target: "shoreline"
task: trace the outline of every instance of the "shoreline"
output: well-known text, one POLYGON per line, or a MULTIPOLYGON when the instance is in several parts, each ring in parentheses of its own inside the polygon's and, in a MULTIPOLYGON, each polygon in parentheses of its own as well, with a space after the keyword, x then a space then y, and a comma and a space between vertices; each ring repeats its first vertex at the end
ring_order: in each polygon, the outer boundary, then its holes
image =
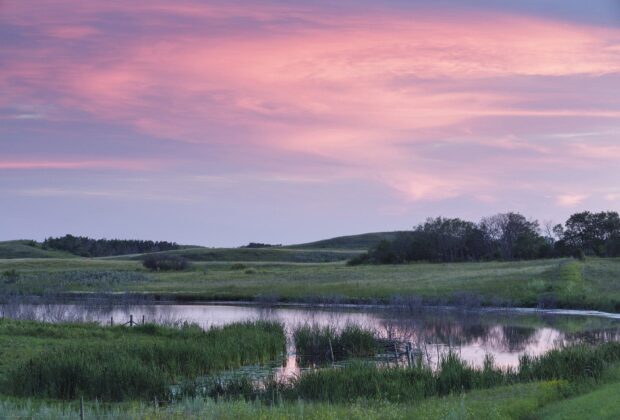
MULTIPOLYGON (((155 305, 207 306, 252 307, 268 309, 287 308, 315 308, 325 310, 386 310, 414 312, 419 311, 457 311, 487 313, 502 313, 577 316, 594 317, 620 320, 620 313, 603 311, 592 309, 566 308, 546 308, 515 306, 458 305, 442 304, 443 305, 395 303, 331 302, 278 301, 269 302, 247 300, 190 299, 186 296, 179 298, 172 295, 158 295, 146 293, 132 293, 118 292, 95 295, 95 293, 76 292, 54 296, 22 296, 21 302, 7 302, 11 304, 76 304, 94 302, 100 302, 113 305, 155 305)), ((0 301, 0 306, 7 303, 0 301)))

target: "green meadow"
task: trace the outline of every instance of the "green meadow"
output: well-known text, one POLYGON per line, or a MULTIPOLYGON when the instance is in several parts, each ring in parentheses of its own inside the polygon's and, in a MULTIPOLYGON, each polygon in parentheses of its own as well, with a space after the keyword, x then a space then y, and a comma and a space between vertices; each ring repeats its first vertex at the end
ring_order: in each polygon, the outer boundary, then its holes
POLYGON ((419 300, 428 304, 438 304, 581 308, 615 312, 620 310, 620 259, 588 258, 584 261, 559 259, 507 262, 427 263, 349 266, 344 261, 316 262, 289 262, 290 255, 302 255, 306 258, 324 258, 328 254, 339 256, 342 251, 279 250, 230 250, 230 258, 223 256, 218 261, 200 260, 193 249, 175 251, 180 254, 187 253, 193 256, 187 268, 181 271, 150 272, 143 267, 138 257, 110 258, 34 258, 0 259, 0 291, 27 294, 90 292, 134 292, 166 299, 189 301, 228 300, 300 302, 365 303, 387 303, 405 299, 419 300), (239 261, 239 252, 251 251, 255 259, 239 261), (283 261, 271 261, 275 254, 284 255, 283 261))

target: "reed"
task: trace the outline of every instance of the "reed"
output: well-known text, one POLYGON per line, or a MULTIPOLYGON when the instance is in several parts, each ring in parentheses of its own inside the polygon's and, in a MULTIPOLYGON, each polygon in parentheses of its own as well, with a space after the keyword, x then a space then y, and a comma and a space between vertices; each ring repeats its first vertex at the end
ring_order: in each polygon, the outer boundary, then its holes
MULTIPOLYGON (((195 325, 185 324, 175 328, 147 324, 135 328, 121 327, 105 328, 91 325, 93 332, 88 340, 83 337, 56 341, 46 350, 39 352, 12 366, 3 373, 2 392, 9 395, 54 398, 69 400, 81 396, 108 401, 118 401, 130 399, 150 399, 157 397, 161 399, 169 397, 171 384, 222 370, 236 368, 247 364, 265 363, 281 355, 285 349, 285 338, 282 325, 274 322, 259 321, 233 324, 204 331, 195 325), (116 333, 115 339, 104 339, 111 333, 116 333)), ((33 333, 37 323, 25 324, 24 333, 33 333)), ((46 332, 47 326, 39 325, 41 331, 44 335, 55 329, 46 332)))
POLYGON ((459 394, 476 389, 492 388, 542 380, 567 381, 577 384, 598 381, 609 364, 620 361, 620 343, 607 343, 596 347, 582 345, 555 350, 537 357, 523 357, 518 369, 501 369, 494 366, 492 357, 487 357, 482 369, 474 368, 459 358, 456 353, 449 353, 443 356, 437 369, 433 371, 422 363, 420 358, 410 367, 382 367, 373 362, 354 361, 341 368, 329 368, 313 370, 287 381, 272 381, 250 393, 245 382, 242 393, 235 394, 236 386, 218 389, 218 396, 229 398, 243 397, 248 400, 259 399, 268 402, 280 399, 291 402, 296 400, 336 403, 351 403, 361 399, 404 403, 429 397, 459 394))
POLYGON ((373 357, 379 352, 379 342, 375 333, 358 325, 350 323, 340 330, 333 326, 321 326, 317 324, 305 324, 295 329, 293 335, 298 359, 302 365, 314 364, 351 358, 373 357))

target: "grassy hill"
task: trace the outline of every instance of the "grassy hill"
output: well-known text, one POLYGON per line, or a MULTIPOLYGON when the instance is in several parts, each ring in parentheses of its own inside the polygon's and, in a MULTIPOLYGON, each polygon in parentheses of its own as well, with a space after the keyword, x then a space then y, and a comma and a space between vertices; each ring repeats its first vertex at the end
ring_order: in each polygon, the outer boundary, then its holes
POLYGON ((227 262, 275 262, 298 263, 313 263, 342 261, 347 260, 359 254, 359 251, 349 250, 297 249, 273 247, 269 248, 192 248, 148 254, 141 254, 112 258, 121 259, 143 260, 147 255, 153 255, 161 254, 182 256, 190 261, 199 262, 212 262, 216 261, 227 262))
POLYGON ((0 242, 0 259, 34 258, 65 258, 76 257, 69 253, 61 251, 44 249, 36 242, 28 240, 15 240, 13 241, 8 241, 0 242))
POLYGON ((393 231, 389 232, 378 232, 353 235, 336 237, 303 244, 293 245, 288 246, 287 248, 314 249, 335 249, 358 250, 367 250, 378 243, 383 240, 392 240, 399 234, 404 232, 402 231, 393 231))

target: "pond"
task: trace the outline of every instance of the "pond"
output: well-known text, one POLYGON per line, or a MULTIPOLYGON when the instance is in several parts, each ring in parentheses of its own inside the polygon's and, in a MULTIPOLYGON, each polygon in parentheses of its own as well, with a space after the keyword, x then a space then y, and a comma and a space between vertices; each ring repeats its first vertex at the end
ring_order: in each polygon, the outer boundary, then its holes
POLYGON ((105 324, 123 324, 132 319, 136 322, 172 323, 185 321, 196 323, 205 328, 247 320, 268 319, 281 321, 285 326, 289 339, 288 353, 276 370, 277 376, 292 376, 300 372, 291 338, 293 330, 299 325, 307 323, 340 327, 352 323, 372 329, 382 337, 412 344, 424 361, 433 367, 441 355, 451 350, 457 352, 462 359, 475 366, 481 366, 487 354, 493 356, 496 366, 509 367, 518 365, 519 357, 524 354, 539 355, 561 346, 583 342, 595 344, 607 341, 620 341, 620 314, 603 314, 584 311, 541 311, 522 309, 476 309, 422 308, 407 310, 384 307, 336 307, 296 305, 268 307, 234 304, 150 304, 115 306, 84 304, 0 304, 1 315, 13 318, 39 319, 50 322, 69 321, 93 321, 105 324))

